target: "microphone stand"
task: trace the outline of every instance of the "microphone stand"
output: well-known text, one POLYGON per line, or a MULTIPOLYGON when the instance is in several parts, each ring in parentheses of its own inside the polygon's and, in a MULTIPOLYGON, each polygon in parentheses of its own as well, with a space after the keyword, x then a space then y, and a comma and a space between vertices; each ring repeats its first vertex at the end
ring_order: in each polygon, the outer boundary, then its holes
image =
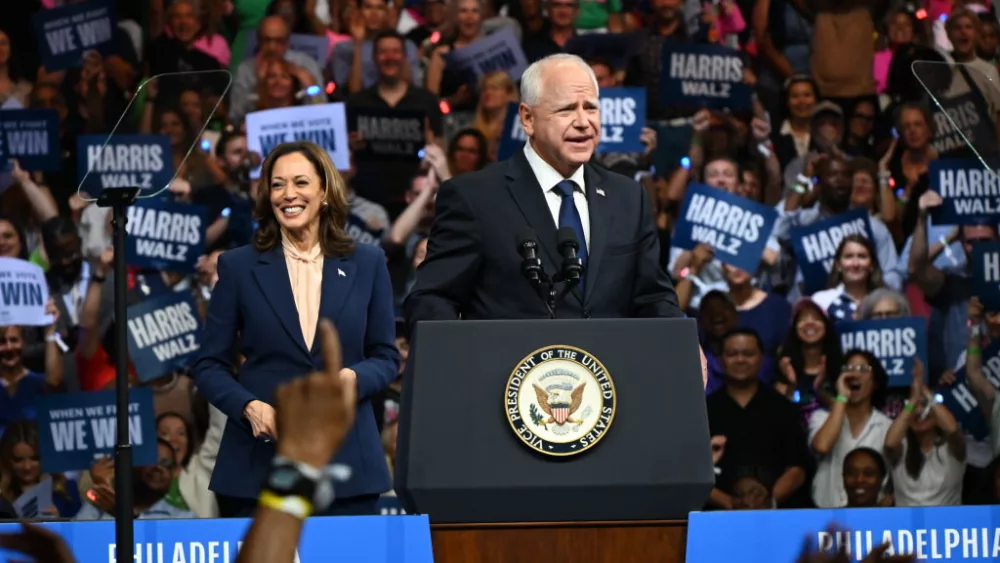
POLYGON ((112 226, 114 258, 115 367, 116 416, 115 473, 115 536, 117 561, 130 562, 134 559, 133 462, 133 453, 130 441, 127 323, 127 295, 126 230, 127 216, 126 209, 136 201, 139 191, 137 187, 104 189, 95 203, 100 207, 112 209, 112 226))

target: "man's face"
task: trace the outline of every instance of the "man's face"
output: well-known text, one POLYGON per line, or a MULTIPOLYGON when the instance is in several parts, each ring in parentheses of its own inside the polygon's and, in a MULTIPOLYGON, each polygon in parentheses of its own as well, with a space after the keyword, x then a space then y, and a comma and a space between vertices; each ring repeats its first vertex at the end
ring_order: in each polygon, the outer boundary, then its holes
POLYGON ((55 109, 58 113, 61 120, 65 120, 68 114, 68 109, 64 100, 56 88, 46 85, 41 85, 34 88, 31 94, 31 102, 30 104, 33 109, 55 109))
POLYGON ((158 444, 158 461, 156 465, 142 467, 139 469, 142 480, 152 491, 159 492, 165 492, 169 489, 171 481, 177 468, 175 455, 171 448, 163 444, 158 444))
POLYGON ((232 180, 241 177, 243 169, 243 162, 247 152, 247 141, 245 136, 237 136, 229 139, 223 152, 220 164, 232 180))
POLYGON ((259 52, 262 57, 269 58, 284 58, 288 48, 289 40, 289 29, 284 21, 277 17, 269 17, 262 22, 258 33, 258 38, 259 52))
POLYGON ((821 169, 821 174, 819 178, 821 188, 820 196, 825 204, 833 209, 846 208, 850 201, 852 184, 847 165, 843 159, 831 157, 821 169))
POLYGON ((962 227, 961 233, 961 237, 966 254, 971 256, 974 245, 987 242, 994 242, 997 238, 997 234, 993 227, 977 225, 967 225, 962 227))
POLYGON ((7 369, 13 369, 21 367, 23 347, 24 346, 21 328, 18 326, 9 326, 5 327, 0 327, 0 368, 7 369))
POLYGON ((601 63, 591 64, 591 67, 594 72, 598 82, 598 86, 601 88, 611 88, 617 86, 613 71, 613 70, 606 65, 601 63))
POLYGON ((762 359, 762 353, 756 339, 748 335, 736 335, 728 338, 723 344, 721 360, 724 374, 728 379, 738 382, 754 381, 759 373, 762 359))
POLYGON ((424 20, 428 26, 435 27, 443 23, 446 17, 446 8, 445 3, 441 0, 425 0, 424 7, 424 20))
POLYGON ((651 11, 663 22, 672 22, 677 19, 681 9, 682 0, 651 0, 651 11))
POLYGON ((831 113, 822 113, 813 118, 813 129, 817 138, 816 141, 820 142, 821 146, 828 147, 839 145, 842 137, 843 129, 843 119, 838 115, 831 113))
POLYGON ((1000 44, 1000 38, 998 35, 997 27, 995 22, 981 22, 979 29, 977 45, 977 50, 981 58, 988 60, 992 60, 996 57, 997 53, 998 44, 1000 44))
POLYGON ((374 50, 375 62, 379 71, 379 75, 381 79, 394 82, 403 78, 404 64, 406 57, 404 44, 396 38, 389 37, 381 40, 376 44, 374 50))
POLYGON ((600 107, 597 88, 588 72, 576 64, 568 63, 550 63, 543 71, 541 79, 541 96, 537 106, 533 107, 522 104, 520 110, 525 132, 532 142, 533 146, 548 163, 567 176, 589 160, 600 141, 601 134, 600 107))
POLYGON ((365 24, 366 30, 370 33, 376 33, 383 30, 386 26, 387 7, 385 0, 363 0, 361 7, 361 11, 365 24))
POLYGON ((193 6, 187 2, 174 2, 169 9, 169 25, 177 40, 186 45, 190 44, 195 40, 200 29, 200 25, 193 6))
POLYGON ((548 13, 549 19, 553 27, 557 29, 565 29, 573 27, 576 18, 579 12, 579 3, 573 0, 550 0, 548 3, 548 13))
POLYGON ((954 54, 962 56, 969 56, 974 55, 977 41, 978 29, 978 22, 973 21, 972 18, 962 16, 948 22, 947 27, 947 34, 948 38, 952 44, 954 54))
POLYGON ((71 234, 57 238, 51 249, 47 249, 50 263, 50 272, 66 283, 75 283, 79 278, 82 268, 82 260, 81 241, 79 235, 71 234))

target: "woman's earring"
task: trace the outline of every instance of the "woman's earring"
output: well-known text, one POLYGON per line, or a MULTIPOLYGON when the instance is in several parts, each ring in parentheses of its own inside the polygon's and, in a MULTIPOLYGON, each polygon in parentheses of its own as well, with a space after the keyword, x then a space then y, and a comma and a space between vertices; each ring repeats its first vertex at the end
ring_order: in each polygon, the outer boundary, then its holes
POLYGON ((327 201, 324 201, 322 204, 323 207, 327 207, 329 205, 327 201))

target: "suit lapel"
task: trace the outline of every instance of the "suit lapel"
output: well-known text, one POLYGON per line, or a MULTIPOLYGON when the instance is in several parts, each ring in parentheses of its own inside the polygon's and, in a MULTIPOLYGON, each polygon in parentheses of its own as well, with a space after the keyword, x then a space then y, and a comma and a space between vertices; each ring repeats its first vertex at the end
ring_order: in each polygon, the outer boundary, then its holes
POLYGON ((279 246, 269 251, 260 255, 258 263, 253 270, 254 277, 266 300, 278 318, 282 326, 291 340, 297 344, 302 351, 308 353, 299 321, 286 263, 283 253, 279 246))
POLYGON ((606 196, 596 193, 600 186, 598 176, 591 165, 585 164, 584 170, 590 221, 590 240, 588 248, 588 262, 585 274, 586 288, 586 303, 590 304, 593 293, 590 289, 594 287, 606 245, 609 220, 609 208, 606 196))
MULTIPOLYGON (((556 227, 542 189, 529 164, 523 152, 518 149, 512 158, 508 160, 507 173, 508 182, 507 187, 516 203, 530 226, 535 230, 540 246, 551 264, 560 264, 560 259, 556 244, 556 227)), ((516 241, 512 239, 509 245, 513 248, 516 241)))
MULTIPOLYGON (((356 276, 356 268, 355 264, 341 258, 334 258, 324 257, 319 321, 325 317, 335 324, 349 296, 356 276)), ((314 355, 320 352, 320 343, 318 325, 310 353, 314 355)))

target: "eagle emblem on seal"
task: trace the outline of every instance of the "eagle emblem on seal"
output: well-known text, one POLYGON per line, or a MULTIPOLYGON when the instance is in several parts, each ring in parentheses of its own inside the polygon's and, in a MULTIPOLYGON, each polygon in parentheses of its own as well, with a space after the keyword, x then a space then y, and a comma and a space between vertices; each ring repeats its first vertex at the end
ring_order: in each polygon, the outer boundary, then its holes
POLYGON ((543 412, 550 416, 543 424, 557 423, 560 427, 568 422, 572 424, 577 424, 581 422, 571 417, 582 405, 586 381, 570 391, 561 387, 555 387, 548 390, 544 389, 537 384, 533 384, 539 406, 543 412))

